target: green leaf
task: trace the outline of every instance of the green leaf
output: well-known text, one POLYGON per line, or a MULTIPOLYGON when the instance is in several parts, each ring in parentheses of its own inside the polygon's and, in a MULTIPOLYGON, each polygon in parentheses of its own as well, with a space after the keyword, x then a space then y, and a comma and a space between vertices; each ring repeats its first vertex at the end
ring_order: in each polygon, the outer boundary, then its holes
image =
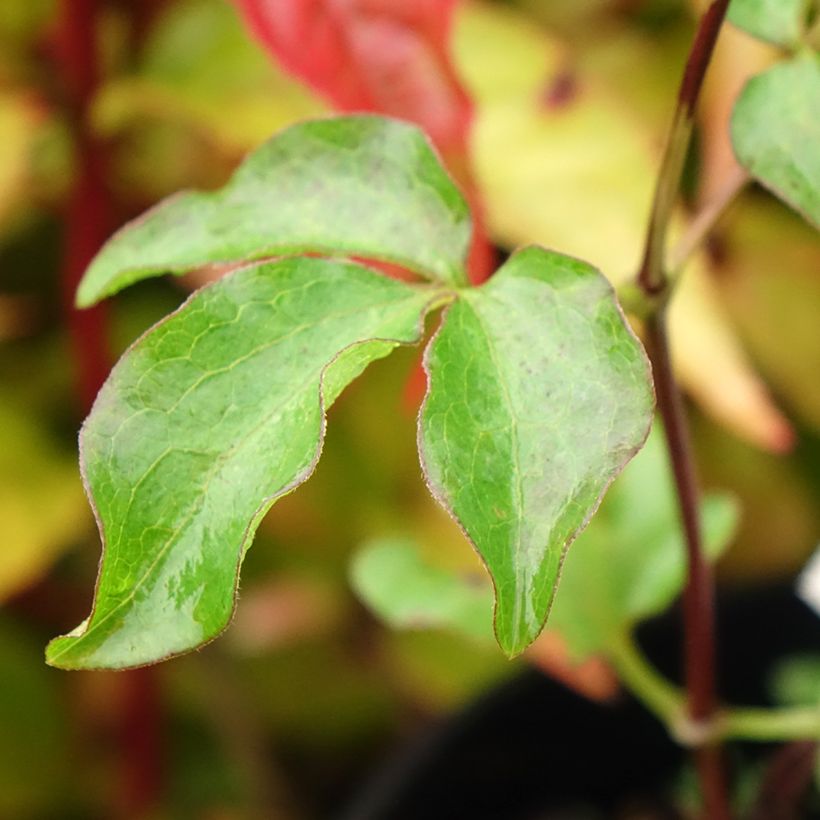
POLYGON ((532 246, 515 254, 484 287, 464 292, 451 307, 425 358, 430 383, 420 419, 420 455, 432 493, 462 526, 488 567, 496 588, 495 632, 503 649, 511 656, 520 652, 539 634, 550 607, 560 567, 568 545, 586 524, 613 478, 642 445, 652 419, 653 395, 648 363, 641 347, 624 321, 609 284, 597 270, 577 260, 532 246))
POLYGON ((811 0, 732 0, 728 13, 728 21, 758 38, 782 47, 792 47, 797 44, 802 34, 811 0))
POLYGON ((778 703, 790 706, 816 705, 820 704, 820 653, 806 653, 788 656, 778 663, 771 677, 771 688, 775 698, 778 703))
POLYGON ((422 560, 418 547, 412 540, 401 538, 376 539, 363 546, 354 558, 350 572, 353 589, 361 600, 392 627, 402 629, 446 628, 479 640, 485 640, 492 637, 492 593, 482 577, 459 575, 446 569, 434 566, 422 560))
MULTIPOLYGON (((675 495, 662 436, 657 426, 642 450, 615 481, 597 513, 573 545, 565 561, 547 626, 560 633, 578 661, 592 654, 605 653, 612 642, 642 620, 663 611, 681 591, 685 578, 685 553, 675 495)), ((416 543, 408 539, 384 539, 364 546, 353 562, 351 577, 358 596, 387 623, 397 628, 445 627, 472 638, 491 638, 490 613, 493 590, 473 577, 432 565, 416 543)), ((703 499, 702 512, 706 551, 713 561, 723 552, 735 532, 738 516, 737 504, 729 497, 710 493, 703 499)))
POLYGON ((215 192, 186 192, 170 197, 114 235, 94 259, 77 291, 78 306, 90 305, 136 281, 166 272, 179 273, 208 264, 304 252, 351 254, 396 263, 435 280, 457 285, 466 282, 463 267, 471 231, 468 207, 421 131, 407 123, 373 116, 362 115, 307 121, 283 130, 247 158, 224 188, 215 192))
POLYGON ((324 432, 324 409, 370 360, 386 355, 397 344, 418 342, 426 309, 443 298, 440 290, 396 282, 358 265, 311 258, 292 258, 243 268, 193 295, 183 307, 149 331, 123 356, 100 393, 80 436, 82 469, 105 546, 92 617, 69 635, 53 640, 46 653, 49 663, 66 668, 125 667, 152 662, 196 647, 224 630, 233 610, 239 565, 259 522, 274 501, 308 479, 318 459, 324 432))
MULTIPOLYGON (((573 654, 579 658, 605 650, 613 639, 639 621, 664 610, 683 588, 686 563, 677 502, 660 429, 657 425, 645 447, 614 484, 599 512, 572 548, 562 569, 561 580, 548 625, 560 632, 573 654)), ((738 511, 732 498, 710 494, 703 499, 701 515, 705 546, 709 558, 716 559, 728 544, 736 528, 738 511)))
POLYGON ((733 146, 739 162, 765 186, 801 213, 811 223, 820 227, 820 119, 820 56, 807 52, 776 66, 750 80, 742 92, 733 112, 731 126, 733 146))

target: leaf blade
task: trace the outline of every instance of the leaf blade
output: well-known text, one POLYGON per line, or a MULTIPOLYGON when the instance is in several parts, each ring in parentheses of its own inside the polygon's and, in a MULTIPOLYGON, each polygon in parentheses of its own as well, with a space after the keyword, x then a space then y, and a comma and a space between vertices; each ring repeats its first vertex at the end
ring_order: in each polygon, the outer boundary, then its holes
MULTIPOLYGON (((656 424, 643 449, 616 480, 599 513, 577 540, 563 566, 560 584, 551 615, 550 626, 561 634, 575 658, 579 660, 607 650, 623 631, 664 610, 681 590, 685 580, 685 548, 672 478, 659 424, 656 424)), ((728 545, 736 527, 738 515, 737 505, 731 497, 715 493, 704 495, 700 510, 705 552, 710 561, 716 560, 728 545)))
POLYGON ((732 142, 738 161, 760 182, 816 226, 820 226, 820 152, 816 149, 820 141, 820 121, 815 113, 820 109, 820 55, 807 52, 776 66, 750 80, 742 92, 734 108, 731 123, 732 142))
POLYGON ((727 18, 731 23, 758 38, 782 47, 792 47, 796 45, 802 33, 809 7, 809 0, 733 0, 729 8, 727 18))
MULTIPOLYGON (((685 581, 685 550, 672 478, 660 427, 657 423, 642 450, 615 480, 598 512, 574 543, 565 560, 547 628, 559 634, 575 662, 582 662, 591 656, 608 654, 621 636, 642 621, 665 610, 682 589, 685 581)), ((394 629, 446 628, 470 639, 490 639, 491 584, 433 563, 431 550, 425 550, 411 538, 384 538, 364 544, 351 565, 351 580, 356 595, 382 620, 394 629)), ((737 528, 739 507, 730 495, 708 492, 701 502, 701 519, 706 557, 713 562, 726 550, 737 528)))
POLYGON ((419 341, 424 313, 436 297, 434 289, 395 282, 359 265, 303 257, 242 268, 201 291, 137 342, 121 360, 101 392, 81 435, 81 458, 87 490, 94 506, 105 546, 92 616, 78 631, 52 641, 46 654, 50 663, 67 668, 125 667, 152 662, 187 650, 215 637, 224 629, 233 611, 239 566, 258 522, 274 501, 307 479, 320 457, 326 406, 365 366, 362 356, 347 354, 361 344, 372 361, 399 344, 419 341))
POLYGON ((429 389, 419 417, 419 449, 430 492, 460 524, 488 567, 496 589, 496 636, 507 654, 516 655, 537 637, 547 616, 566 547, 589 520, 609 483, 641 446, 647 434, 654 400, 648 363, 640 345, 626 325, 606 280, 593 267, 533 246, 515 254, 486 286, 466 293, 451 307, 425 355, 429 389), (583 376, 572 381, 579 368, 586 368, 583 376))
POLYGON ((456 0, 404 0, 378 5, 357 0, 343 4, 297 0, 287 12, 268 0, 234 0, 260 44, 290 72, 331 101, 341 111, 376 111, 416 122, 424 128, 445 155, 462 154, 466 151, 467 133, 472 112, 471 103, 451 63, 448 42, 456 0))
POLYGON ((482 642, 492 638, 492 600, 490 591, 482 581, 457 575, 454 571, 434 566, 422 559, 418 546, 411 538, 377 538, 362 546, 354 557, 350 567, 350 582, 359 599, 393 628, 413 630, 428 628, 445 628, 482 642))
POLYGON ((399 264, 425 276, 452 284, 464 283, 463 264, 471 232, 468 207, 422 133, 407 123, 363 115, 305 121, 283 130, 247 158, 224 188, 214 192, 184 192, 170 197, 123 228, 108 241, 87 270, 76 295, 78 306, 86 307, 136 281, 166 272, 181 273, 203 265, 306 252, 357 255, 399 264))

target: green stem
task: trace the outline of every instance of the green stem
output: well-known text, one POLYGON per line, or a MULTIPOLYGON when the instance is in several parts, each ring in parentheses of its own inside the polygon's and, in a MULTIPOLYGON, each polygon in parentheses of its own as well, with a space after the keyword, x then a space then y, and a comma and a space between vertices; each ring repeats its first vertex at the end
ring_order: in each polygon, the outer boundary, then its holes
POLYGON ((693 118, 684 107, 680 106, 676 112, 661 167, 651 213, 645 248, 645 253, 638 276, 638 281, 641 288, 648 296, 660 295, 666 289, 665 252, 668 229, 677 200, 687 152, 693 129, 693 118))
POLYGON ((762 708, 728 707, 721 709, 708 723, 693 723, 686 715, 686 693, 663 677, 646 659, 632 636, 626 632, 612 639, 607 646, 609 659, 624 684, 667 728, 672 736, 684 745, 700 745, 718 740, 740 740, 765 742, 799 740, 820 740, 820 707, 762 708))
POLYGON ((776 709, 754 708, 740 708, 728 709, 720 714, 716 722, 716 733, 723 738, 766 742, 790 740, 820 740, 820 706, 816 707, 797 707, 776 709))
POLYGON ((645 658, 631 635, 621 634, 610 642, 608 648, 610 659, 622 681, 641 702, 670 728, 675 724, 685 708, 684 693, 660 675, 645 658))

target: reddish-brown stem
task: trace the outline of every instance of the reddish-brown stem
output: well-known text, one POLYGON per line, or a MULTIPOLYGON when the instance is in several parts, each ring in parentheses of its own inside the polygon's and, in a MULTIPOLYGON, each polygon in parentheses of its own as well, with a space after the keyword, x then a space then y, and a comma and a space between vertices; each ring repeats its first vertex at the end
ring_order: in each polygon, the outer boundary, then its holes
POLYGON ((647 322, 646 344, 653 364, 653 372, 659 410, 663 420, 685 536, 689 573, 684 594, 686 680, 690 717, 698 723, 709 719, 715 708, 714 679, 715 640, 713 627, 714 613, 711 569, 704 555, 698 511, 699 507, 699 492, 681 395, 675 383, 672 369, 664 316, 658 313, 647 322))
POLYGON ((116 815, 126 820, 142 820, 156 810, 162 790, 162 743, 160 694, 156 670, 147 667, 124 672, 119 675, 121 712, 117 739, 120 752, 120 780, 117 798, 116 815))
MULTIPOLYGON (((699 517, 699 490, 681 393, 674 378, 665 324, 665 314, 661 311, 647 321, 646 342, 652 365, 659 410, 663 421, 686 543, 688 575, 683 597, 685 675, 689 715, 692 722, 706 724, 712 719, 716 708, 715 677, 716 641, 714 607, 714 583, 711 568, 704 554, 699 517)), ((696 759, 706 815, 711 820, 729 820, 728 793, 720 749, 717 745, 708 745, 696 750, 696 759)))
POLYGON ((648 228, 644 254, 637 278, 641 288, 649 296, 659 296, 668 288, 668 282, 665 269, 666 240, 670 222, 679 193, 684 166, 694 123, 694 115, 705 75, 718 35, 729 5, 729 0, 714 0, 700 21, 687 62, 679 90, 676 109, 658 177, 648 228))
MULTIPOLYGON (((700 22, 681 81, 676 111, 657 182, 642 263, 637 276, 637 283, 653 307, 647 320, 647 346, 652 363, 659 411, 663 419, 686 544, 688 571, 683 601, 685 673, 689 716, 694 724, 708 724, 714 717, 716 706, 715 674, 716 642, 713 576, 703 549, 699 515, 699 490, 682 397, 672 369, 665 316, 670 284, 666 261, 666 240, 675 205, 678 200, 684 164, 691 139, 695 111, 704 79, 730 0, 714 0, 700 22)), ((720 746, 712 742, 696 749, 696 762, 702 793, 705 817, 711 820, 729 820, 730 812, 725 770, 720 746)))
POLYGON ((63 266, 63 299, 76 370, 77 390, 82 412, 88 411, 110 368, 105 310, 102 305, 83 312, 74 309, 73 303, 76 287, 87 265, 108 234, 110 214, 105 186, 102 150, 87 126, 88 109, 98 83, 94 27, 96 15, 96 0, 63 0, 59 8, 57 54, 64 91, 64 101, 72 132, 76 162, 74 182, 69 194, 64 221, 65 231, 63 266))
MULTIPOLYGON (((56 56, 63 85, 65 107, 74 143, 75 175, 67 203, 63 265, 63 301, 76 370, 77 395, 82 412, 88 412, 109 371, 111 363, 106 312, 102 306, 79 312, 74 306, 74 293, 84 271, 112 228, 110 199, 105 183, 105 146, 97 139, 89 125, 89 110, 99 83, 96 31, 99 0, 62 0, 59 7, 56 56)), ((120 793, 116 813, 125 818, 143 818, 157 801, 160 785, 160 739, 158 698, 152 670, 136 670, 121 677, 121 720, 119 741, 122 752, 120 793)))

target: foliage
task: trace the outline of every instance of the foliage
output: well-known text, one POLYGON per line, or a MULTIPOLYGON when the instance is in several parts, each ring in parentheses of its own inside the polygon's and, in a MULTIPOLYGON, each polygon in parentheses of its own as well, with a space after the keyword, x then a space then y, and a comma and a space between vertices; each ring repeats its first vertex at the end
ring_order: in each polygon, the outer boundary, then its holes
MULTIPOLYGON (((641 621, 664 610, 677 595, 685 575, 684 548, 677 522, 676 500, 659 430, 655 430, 642 450, 613 484, 597 514, 572 547, 562 567, 560 584, 549 616, 548 627, 562 635, 576 661, 593 654, 607 654, 618 638, 641 621)), ((436 565, 434 556, 423 554, 413 539, 386 539, 364 544, 351 566, 352 583, 363 601, 380 617, 395 627, 407 629, 447 628, 484 641, 490 636, 489 609, 492 590, 472 574, 436 565)), ((727 496, 711 495, 704 499, 702 514, 709 558, 716 559, 730 542, 737 519, 736 505, 727 496)))
POLYGON ((221 194, 172 199, 110 240, 90 267, 77 296, 84 305, 142 275, 293 250, 350 250, 423 270, 439 284, 433 289, 390 281, 367 269, 301 257, 239 269, 210 286, 140 340, 125 356, 102 390, 82 434, 83 473, 107 544, 93 614, 79 629, 49 646, 49 662, 71 668, 138 665, 195 647, 222 631, 232 613, 238 565, 259 520, 275 499, 305 480, 318 459, 324 410, 371 359, 386 355, 395 344, 419 341, 424 314, 436 302, 455 300, 426 356, 431 388, 420 417, 420 453, 434 495, 461 522, 492 573, 497 591, 496 630, 503 649, 515 655, 535 638, 543 625, 566 547, 588 520, 607 484, 643 442, 653 398, 646 363, 602 276, 587 265, 534 247, 517 253, 484 288, 452 291, 466 246, 464 205, 419 133, 389 120, 357 117, 313 122, 286 130, 253 155, 221 194), (265 215, 260 228, 248 217, 265 215))
MULTIPOLYGON (((683 586, 680 535, 656 431, 591 517, 576 508, 515 575, 513 537, 551 522, 535 492, 568 493, 568 472, 549 469, 575 449, 549 422, 559 416, 578 442, 594 442, 600 419, 589 404, 568 413, 571 361, 554 367, 550 409, 536 407, 538 385, 509 380, 511 369, 472 356, 490 344, 532 361, 557 348, 556 328, 584 324, 555 283, 574 270, 594 314, 611 313, 615 335, 639 374, 639 347, 622 323, 601 271, 627 308, 638 307, 625 285, 635 272, 670 110, 696 17, 709 3, 674 0, 613 4, 605 0, 315 1, 199 0, 78 4, 72 30, 93 29, 99 52, 86 48, 90 95, 79 109, 69 90, 77 69, 66 62, 63 0, 4 0, 0 8, 0 511, 4 541, 0 562, 0 653, 9 684, 0 690, 0 814, 22 818, 121 815, 325 817, 340 810, 333 796, 359 782, 414 721, 423 723, 531 664, 595 699, 614 694, 618 677, 679 736, 684 698, 630 656, 630 630, 670 605, 683 586), (241 594, 232 628, 207 650, 140 673, 65 675, 37 664, 41 645, 87 614, 98 548, 72 453, 83 413, 76 386, 88 357, 126 352, 83 430, 83 460, 106 548, 88 632, 58 639, 49 650, 63 666, 131 665, 186 650, 221 632, 241 594), (428 491, 414 452, 415 412, 425 390, 415 344, 428 340, 431 388, 426 407, 448 408, 457 434, 426 447, 429 476, 482 552, 478 556, 428 491), (135 216, 179 188, 184 190, 111 240, 120 261, 97 270, 82 292, 92 311, 71 311, 70 249, 135 216), (494 471, 492 506, 474 503, 448 465, 467 461, 466 434, 488 423, 504 447, 475 450, 494 471), (310 279, 327 312, 303 299, 286 317, 261 300, 237 308, 238 290, 268 293, 286 277, 310 279), (519 487, 505 480, 517 412, 532 415, 529 443, 551 442, 519 487), (502 580, 503 646, 514 653, 537 632, 551 596, 553 570, 566 551, 546 630, 524 657, 510 664, 492 643, 493 580, 502 580), (388 292, 397 313, 359 311, 347 325, 330 319, 338 300, 388 292), (197 378, 264 339, 266 314, 294 336, 201 382, 197 378), (405 123, 370 116, 314 121, 332 110, 397 116, 422 128, 440 154, 405 123), (514 289, 552 299, 551 322, 535 323, 536 307, 514 289), (215 309, 243 319, 193 337, 215 309), (81 196, 90 155, 105 196, 81 196), (139 500, 122 516, 134 476, 169 447, 134 491, 139 500), (368 618, 344 585, 348 569, 356 592, 392 630, 368 618), (109 427, 124 424, 142 437, 101 445, 109 427), (347 140, 370 128, 367 147, 348 164, 347 140), (176 516, 182 541, 170 544, 155 526, 176 516), (486 400, 513 383, 512 414, 486 400), (516 636, 514 607, 540 613, 516 636), (267 412, 292 398, 287 428, 267 412), (291 133, 287 161, 277 166, 275 145, 291 133), (212 472, 222 499, 200 491, 212 472), (180 402, 163 421, 149 407, 180 402), (257 424, 243 450, 232 437, 257 424), (528 275, 510 277, 524 258, 528 275), (525 328, 539 344, 520 344, 525 328), (289 493, 316 466, 312 481, 289 493)), ((668 308, 675 373, 686 391, 704 496, 701 520, 722 581, 789 579, 817 543, 820 383, 817 379, 818 245, 817 88, 818 4, 812 0, 733 0, 702 97, 671 236, 676 287, 668 308), (703 217, 737 179, 734 203, 702 243, 703 217), (694 237, 699 247, 684 267, 676 253, 694 237)), ((816 726, 816 659, 805 657, 777 671, 780 711, 725 709, 726 737, 802 738, 816 726)), ((588 395, 603 396, 600 418, 643 406, 647 391, 617 403, 605 356, 579 366, 598 375, 588 395)), ((590 484, 580 495, 588 514, 620 461, 615 451, 584 451, 590 484)), ((597 351, 606 340, 593 320, 580 348, 597 351)), ((742 777, 744 748, 732 749, 733 772, 742 777)), ((635 448, 646 417, 631 420, 635 448)))
POLYGON ((733 141, 739 160, 755 177, 803 214, 811 222, 820 226, 820 194, 816 181, 820 176, 820 158, 815 148, 820 135, 817 119, 808 113, 820 107, 820 55, 806 53, 777 65, 748 83, 736 105, 732 121, 733 141))

